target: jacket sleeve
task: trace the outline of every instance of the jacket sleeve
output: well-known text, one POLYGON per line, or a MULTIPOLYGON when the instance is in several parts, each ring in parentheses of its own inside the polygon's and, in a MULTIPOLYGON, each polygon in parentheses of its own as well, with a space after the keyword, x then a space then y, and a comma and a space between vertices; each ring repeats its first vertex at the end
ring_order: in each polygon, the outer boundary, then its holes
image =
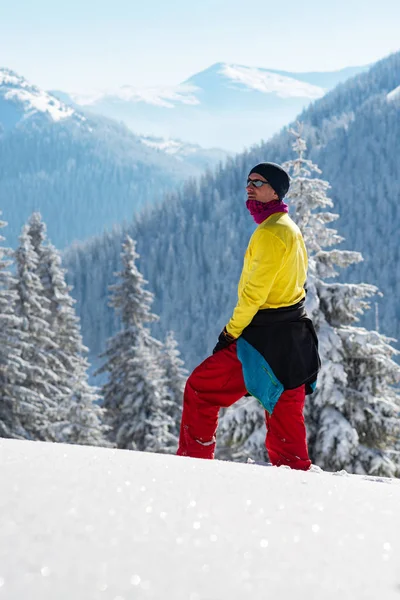
POLYGON ((270 231, 264 229, 257 232, 257 236, 253 239, 252 256, 250 267, 250 271, 239 295, 238 302, 234 310, 231 318, 226 327, 227 331, 236 338, 240 336, 242 332, 249 324, 262 305, 264 305, 268 297, 277 275, 282 266, 286 248, 283 242, 270 231))

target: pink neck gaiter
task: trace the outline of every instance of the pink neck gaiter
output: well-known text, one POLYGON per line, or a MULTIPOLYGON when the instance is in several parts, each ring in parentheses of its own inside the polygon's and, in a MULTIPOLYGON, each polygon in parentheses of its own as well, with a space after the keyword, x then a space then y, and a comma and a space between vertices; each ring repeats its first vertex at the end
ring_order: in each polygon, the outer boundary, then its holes
POLYGON ((249 200, 249 198, 246 202, 246 206, 253 217, 254 221, 258 224, 262 223, 265 219, 272 215, 272 214, 280 212, 284 213, 288 213, 288 206, 284 202, 280 200, 276 200, 269 202, 265 203, 255 200, 249 200))

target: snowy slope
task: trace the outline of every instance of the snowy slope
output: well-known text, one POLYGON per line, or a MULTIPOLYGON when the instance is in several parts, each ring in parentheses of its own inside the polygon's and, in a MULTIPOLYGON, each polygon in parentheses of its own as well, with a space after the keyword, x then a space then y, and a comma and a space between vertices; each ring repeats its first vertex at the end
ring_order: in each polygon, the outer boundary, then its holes
POLYGON ((295 472, 288 469, 208 461, 125 451, 6 440, 0 440, 0 597, 9 600, 116 600, 143 599, 194 600, 275 599, 362 600, 398 600, 400 596, 400 481, 354 476, 340 476, 319 472, 295 472))
POLYGON ((204 89, 206 85, 210 86, 210 82, 214 80, 215 85, 223 86, 233 89, 235 88, 247 91, 257 91, 266 94, 276 94, 279 98, 300 97, 307 98, 311 100, 319 98, 325 94, 326 90, 318 86, 299 80, 295 76, 287 74, 281 74, 276 71, 227 63, 218 63, 206 71, 188 80, 185 85, 194 84, 204 89))
POLYGON ((84 120, 82 116, 77 114, 72 108, 66 105, 58 99, 37 87, 31 84, 23 77, 8 69, 0 68, 0 124, 6 129, 13 127, 20 121, 39 115, 55 122, 74 116, 79 119, 84 120))
POLYGON ((390 101, 396 101, 400 99, 400 85, 387 94, 387 100, 390 101))

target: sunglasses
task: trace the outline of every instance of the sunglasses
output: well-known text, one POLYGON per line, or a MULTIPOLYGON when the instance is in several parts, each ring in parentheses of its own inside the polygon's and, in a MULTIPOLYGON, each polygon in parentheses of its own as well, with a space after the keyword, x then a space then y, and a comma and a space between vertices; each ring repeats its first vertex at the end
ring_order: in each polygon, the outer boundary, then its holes
POLYGON ((264 181, 257 179, 247 179, 247 188, 250 184, 251 185, 254 187, 259 188, 263 186, 263 185, 267 185, 270 184, 266 181, 264 181))

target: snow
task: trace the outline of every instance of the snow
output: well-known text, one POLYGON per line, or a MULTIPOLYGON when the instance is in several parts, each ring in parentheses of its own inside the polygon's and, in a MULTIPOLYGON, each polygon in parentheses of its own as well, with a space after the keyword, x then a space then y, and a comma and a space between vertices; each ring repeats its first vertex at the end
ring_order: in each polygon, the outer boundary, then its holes
POLYGON ((325 95, 326 91, 323 88, 297 80, 293 78, 281 75, 262 69, 248 67, 228 64, 224 64, 220 72, 234 82, 242 84, 247 87, 265 93, 276 93, 280 98, 299 97, 304 97, 312 99, 318 99, 325 95))
POLYGON ((9 69, 0 69, 0 85, 19 85, 21 80, 21 79, 18 75, 13 72, 8 70, 9 69))
POLYGON ((390 101, 399 100, 400 98, 400 85, 387 94, 387 100, 390 101))
POLYGON ((73 115, 75 111, 71 108, 64 106, 62 103, 45 92, 40 90, 32 92, 32 90, 12 89, 5 94, 5 99, 15 99, 23 103, 28 110, 43 112, 47 112, 54 121, 59 121, 73 115))
POLYGON ((1 439, 0 444, 0 480, 2 484, 0 519, 0 597, 9 600, 89 600, 170 599, 176 600, 291 599, 373 599, 398 600, 400 596, 400 482, 396 480, 349 475, 344 472, 334 475, 315 470, 306 473, 277 468, 127 451, 1 439))
POLYGON ((170 139, 166 139, 151 137, 141 137, 141 142, 150 147, 164 152, 171 155, 181 155, 186 156, 190 154, 194 154, 198 151, 200 147, 198 146, 185 143, 178 140, 170 139))
POLYGON ((153 105, 168 108, 174 108, 176 103, 188 105, 196 105, 201 103, 193 93, 198 89, 193 86, 182 84, 175 87, 156 87, 139 89, 131 86, 124 86, 116 90, 104 92, 80 93, 70 93, 71 98, 78 104, 83 106, 95 104, 100 101, 105 97, 110 97, 127 102, 143 102, 153 105))
MULTIPOLYGON (((73 109, 65 105, 60 101, 46 92, 35 86, 33 86, 25 79, 12 71, 5 69, 0 69, 0 92, 2 87, 6 88, 3 95, 5 99, 19 102, 24 106, 25 116, 29 116, 35 112, 47 113, 51 117, 53 121, 59 121, 70 117, 76 113, 73 109)), ((84 120, 82 116, 80 120, 84 120)))

